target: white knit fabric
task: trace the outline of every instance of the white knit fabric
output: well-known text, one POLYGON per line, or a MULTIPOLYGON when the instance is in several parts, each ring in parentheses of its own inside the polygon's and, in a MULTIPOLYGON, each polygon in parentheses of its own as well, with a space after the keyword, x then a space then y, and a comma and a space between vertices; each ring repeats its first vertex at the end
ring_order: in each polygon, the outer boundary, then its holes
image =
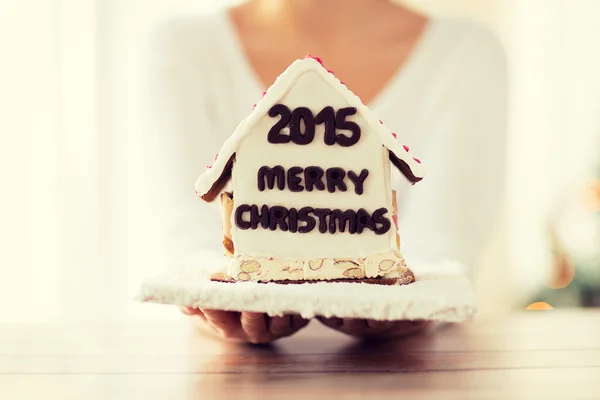
POLYGON ((324 282, 309 284, 262 284, 253 282, 225 283, 210 281, 209 277, 213 272, 226 270, 226 259, 206 255, 201 263, 196 262, 184 263, 164 274, 145 280, 137 298, 142 301, 211 309, 264 312, 271 316, 292 313, 299 314, 306 318, 317 316, 348 318, 362 318, 380 320, 428 320, 450 322, 460 322, 468 320, 476 311, 476 300, 471 283, 464 275, 459 264, 448 262, 413 269, 417 282, 404 286, 388 286, 359 283, 336 283, 324 282))

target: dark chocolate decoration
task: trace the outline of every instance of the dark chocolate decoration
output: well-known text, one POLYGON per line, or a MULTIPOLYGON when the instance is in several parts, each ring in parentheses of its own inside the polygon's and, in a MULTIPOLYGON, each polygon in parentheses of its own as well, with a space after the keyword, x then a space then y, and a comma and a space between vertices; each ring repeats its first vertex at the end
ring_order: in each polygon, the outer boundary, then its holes
POLYGON ((350 234, 356 233, 356 220, 357 216, 355 211, 351 210, 343 211, 338 209, 334 209, 331 213, 329 227, 329 232, 334 235, 338 231, 343 233, 347 229, 350 234))
POLYGON ((391 223, 389 219, 384 215, 389 211, 385 208, 378 208, 373 214, 373 221, 375 225, 379 224, 382 225, 374 230, 377 235, 382 235, 388 232, 391 227, 391 223))
POLYGON ((263 229, 268 229, 270 224, 269 223, 269 208, 267 205, 263 205, 259 214, 258 205, 252 205, 250 209, 250 228, 255 231, 260 223, 263 229))
POLYGON ((259 191, 264 191, 266 186, 270 189, 274 189, 275 185, 275 180, 277 180, 277 186, 279 190, 285 190, 285 169, 281 166, 276 166, 272 168, 264 166, 259 169, 258 174, 258 187, 259 191), (265 184, 265 178, 267 182, 265 186, 265 184))
POLYGON ((306 223, 306 225, 298 228, 298 233, 309 233, 314 229, 316 225, 316 221, 314 217, 310 215, 315 209, 311 207, 302 207, 298 212, 298 220, 306 223))
POLYGON ((422 180, 422 178, 415 176, 410 167, 405 161, 399 158, 391 151, 389 151, 389 157, 391 161, 402 173, 410 182, 414 184, 422 180))
POLYGON ((287 172, 288 187, 290 191, 295 192, 300 192, 304 190, 304 187, 300 184, 303 179, 297 176, 297 175, 303 172, 304 169, 300 167, 291 167, 287 172))
POLYGON ((325 124, 324 141, 326 145, 334 145, 336 140, 335 112, 332 106, 328 106, 321 110, 317 115, 314 120, 316 124, 325 124))
POLYGON ((290 232, 295 234, 298 230, 298 210, 295 208, 291 208, 289 209, 288 218, 288 227, 290 232))
POLYGON ((325 185, 322 180, 324 173, 323 169, 319 167, 312 166, 304 169, 305 183, 305 187, 308 192, 311 192, 315 186, 317 190, 321 191, 325 190, 325 185))
POLYGON ((312 142, 315 136, 315 121, 311 110, 305 107, 297 107, 292 113, 290 127, 290 136, 292 142, 298 145, 306 145, 312 142), (302 122, 304 122, 304 129, 302 129, 302 122))
POLYGON ((328 229, 327 218, 330 214, 331 214, 332 210, 328 208, 316 208, 318 209, 314 209, 313 213, 319 220, 319 232, 322 233, 326 233, 328 229))
POLYGON ((361 234, 365 229, 369 229, 380 235, 387 233, 391 227, 391 221, 385 216, 389 211, 385 208, 379 208, 372 215, 364 209, 343 211, 339 209, 304 207, 299 210, 282 206, 275 206, 261 205, 259 213, 259 205, 242 204, 235 209, 235 224, 240 230, 256 229, 260 226, 264 229, 277 230, 304 233, 309 233, 317 227, 320 233, 324 234, 328 232, 333 234, 337 232, 355 234, 361 234), (249 222, 244 219, 245 212, 250 214, 249 222), (299 222, 303 222, 305 226, 300 226, 299 222))
POLYGON ((246 204, 241 204, 243 205, 238 206, 235 212, 235 219, 236 225, 239 229, 246 230, 250 228, 251 226, 250 222, 244 221, 243 218, 243 214, 250 211, 251 207, 250 205, 246 204))
POLYGON ((223 190, 231 178, 232 168, 236 155, 236 153, 233 153, 230 158, 227 162, 220 176, 212 185, 208 192, 201 196, 204 201, 209 202, 213 201, 223 190))
POLYGON ((344 130, 348 130, 353 134, 349 137, 342 134, 336 134, 336 141, 340 146, 345 147, 349 147, 355 144, 360 140, 361 134, 361 130, 360 126, 356 123, 352 121, 348 121, 345 119, 349 116, 356 114, 357 110, 355 107, 346 107, 338 110, 336 114, 336 122, 335 120, 336 129, 344 130))
POLYGON ((276 104, 269 110, 268 115, 273 118, 279 115, 282 117, 271 127, 268 133, 267 138, 267 142, 274 144, 282 144, 289 143, 291 139, 289 135, 285 135, 281 133, 281 130, 289 124, 292 114, 290 109, 286 106, 282 104, 276 104))
POLYGON ((272 206, 269 211, 269 229, 272 231, 276 230, 278 225, 281 231, 288 231, 288 226, 286 220, 288 214, 288 210, 286 207, 278 206, 272 206))
POLYGON ((362 208, 358 210, 357 215, 356 233, 361 234, 365 228, 375 231, 376 229, 375 223, 373 221, 371 215, 364 209, 362 208))
POLYGON ((360 174, 361 175, 356 175, 356 174, 353 170, 348 171, 348 178, 354 183, 355 187, 355 193, 358 195, 362 195, 364 191, 363 185, 364 187, 364 182, 368 176, 369 172, 367 169, 363 169, 360 174))
POLYGON ((344 180, 346 174, 345 170, 341 168, 336 167, 334 168, 328 168, 326 172, 327 189, 330 193, 334 193, 336 190, 336 188, 343 192, 347 191, 347 187, 344 180))
POLYGON ((292 111, 286 106, 282 104, 276 104, 269 110, 268 115, 273 118, 280 115, 280 119, 270 128, 267 137, 268 142, 274 144, 283 144, 291 142, 300 145, 305 145, 310 143, 314 140, 315 134, 315 124, 325 124, 324 142, 328 145, 333 145, 337 143, 343 147, 348 147, 354 145, 360 140, 361 134, 361 129, 359 125, 352 121, 348 121, 347 117, 356 114, 357 110, 355 107, 345 107, 335 111, 332 106, 327 106, 314 117, 310 109, 305 107, 298 107, 292 111), (286 135, 281 132, 288 124, 290 128, 290 134, 286 135), (343 130, 350 131, 352 135, 348 136, 341 133, 337 133, 338 130, 343 130))

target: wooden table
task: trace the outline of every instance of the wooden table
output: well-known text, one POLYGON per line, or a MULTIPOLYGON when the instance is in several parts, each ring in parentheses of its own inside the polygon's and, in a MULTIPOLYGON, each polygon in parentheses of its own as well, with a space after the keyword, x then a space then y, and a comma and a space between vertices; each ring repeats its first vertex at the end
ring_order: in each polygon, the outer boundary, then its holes
POLYGON ((493 320, 477 320, 473 323, 441 328, 431 333, 393 342, 374 344, 359 343, 322 327, 315 321, 304 331, 271 347, 260 347, 226 343, 200 334, 185 317, 178 323, 85 325, 75 324, 39 325, 0 325, 0 399, 104 399, 259 399, 399 398, 401 394, 413 399, 600 399, 600 311, 566 310, 524 312, 493 320))

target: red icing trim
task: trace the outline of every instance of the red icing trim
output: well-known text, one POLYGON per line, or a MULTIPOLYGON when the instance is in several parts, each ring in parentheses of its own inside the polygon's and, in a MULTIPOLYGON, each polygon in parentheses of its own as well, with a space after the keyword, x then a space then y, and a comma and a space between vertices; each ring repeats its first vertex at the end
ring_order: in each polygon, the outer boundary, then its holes
POLYGON ((395 138, 397 139, 397 134, 393 132, 390 134, 395 138))
POLYGON ((256 108, 257 104, 253 104, 252 109, 253 110, 256 108))
POLYGON ((383 124, 383 121, 381 120, 379 120, 380 124, 383 124))
POLYGON ((413 160, 418 163, 421 164, 421 162, 418 158, 414 158, 413 156, 413 160))
MULTIPOLYGON (((215 154, 214 158, 214 162, 216 162, 219 154, 217 154, 219 153, 215 154)), ((208 169, 211 169, 213 165, 206 165, 207 170, 208 169)))
POLYGON ((403 146, 404 150, 407 152, 411 151, 410 150, 408 146, 404 145, 403 146))
MULTIPOLYGON (((319 57, 314 56, 310 54, 308 54, 304 57, 305 61, 307 59, 312 59, 318 62, 325 68, 325 67, 321 58, 319 57)), ((329 69, 326 69, 328 73, 334 75, 334 71, 329 69)), ((340 84, 345 85, 345 83, 344 82, 340 80, 340 84)))
POLYGON ((262 93, 262 97, 264 97, 265 96, 267 92, 265 91, 263 92, 262 93))
POLYGON ((305 56, 304 59, 312 59, 318 62, 322 65, 323 65, 323 63, 321 59, 322 58, 320 58, 309 54, 305 56))

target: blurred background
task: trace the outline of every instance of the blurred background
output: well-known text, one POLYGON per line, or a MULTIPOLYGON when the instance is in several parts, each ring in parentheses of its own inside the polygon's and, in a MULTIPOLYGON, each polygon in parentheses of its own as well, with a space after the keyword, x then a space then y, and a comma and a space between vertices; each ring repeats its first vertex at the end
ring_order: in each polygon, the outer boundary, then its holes
MULTIPOLYGON (((4 145, 0 147, 0 174, 3 187, 0 203, 0 321, 96 320, 176 318, 178 313, 169 307, 143 307, 132 301, 141 279, 164 268, 164 260, 153 250, 159 241, 159 218, 151 214, 138 194, 153 191, 140 183, 147 160, 139 149, 144 137, 144 122, 140 107, 141 79, 147 42, 155 27, 179 14, 204 13, 226 2, 222 0, 24 0, 0 2, 0 129, 4 145)), ((600 0, 410 0, 410 5, 430 13, 468 16, 492 28, 502 40, 509 56, 511 83, 507 203, 497 232, 481 260, 476 284, 482 316, 503 313, 514 309, 600 306, 600 73, 600 30, 597 23, 600 0)))

